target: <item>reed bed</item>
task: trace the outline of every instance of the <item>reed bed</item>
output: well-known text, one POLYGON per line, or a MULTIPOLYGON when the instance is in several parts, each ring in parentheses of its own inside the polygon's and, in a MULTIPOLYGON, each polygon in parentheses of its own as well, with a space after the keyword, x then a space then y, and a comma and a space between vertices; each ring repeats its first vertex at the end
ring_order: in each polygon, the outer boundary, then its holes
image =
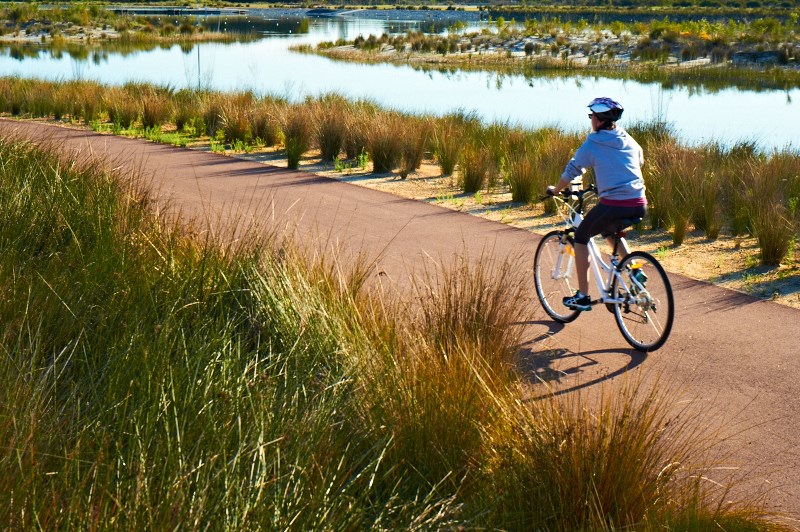
MULTIPOLYGON (((452 176, 471 191, 507 186, 513 201, 537 201, 541 190, 557 179, 584 135, 547 128, 529 132, 504 124, 483 125, 474 113, 458 112, 442 117, 415 117, 383 109, 369 101, 349 101, 335 93, 294 105, 273 97, 257 97, 249 93, 228 95, 207 91, 180 91, 133 82, 121 87, 106 87, 93 82, 51 82, 2 77, 0 81, 0 111, 16 116, 45 117, 96 124, 111 123, 114 131, 167 140, 160 128, 174 124, 179 134, 168 137, 169 141, 184 146, 190 136, 208 136, 220 148, 219 142, 224 139, 232 149, 249 149, 253 145, 271 147, 281 145, 294 167, 306 151, 317 146, 324 160, 335 159, 342 153, 363 168, 370 157, 375 172, 396 172, 401 178, 413 173, 428 152, 444 176, 452 176), (291 115, 297 123, 286 122, 291 115)), ((645 149, 645 176, 649 206, 647 224, 654 230, 671 231, 674 244, 679 246, 691 229, 701 230, 709 240, 724 235, 760 235, 759 244, 772 249, 763 249, 763 261, 773 264, 785 261, 793 247, 769 243, 800 237, 800 157, 795 146, 762 154, 754 142, 745 140, 727 148, 716 144, 688 147, 681 144, 671 125, 661 120, 644 123, 632 123, 627 129, 645 149), (754 183, 772 183, 776 188, 771 195, 753 193, 754 183), (756 215, 765 221, 771 216, 780 223, 753 222, 756 215), (774 227, 776 235, 766 235, 774 227)), ((545 213, 554 214, 553 202, 544 202, 545 213)), ((590 171, 583 179, 588 182, 594 179, 590 171)))
POLYGON ((711 483, 699 482, 709 446, 686 406, 673 418, 678 403, 668 395, 626 387, 591 404, 548 396, 521 402, 522 375, 518 374, 516 326, 527 290, 518 264, 462 258, 420 277, 409 300, 391 298, 371 286, 369 263, 341 263, 330 253, 319 259, 286 241, 245 235, 238 247, 225 249, 152 215, 146 191, 135 186, 136 176, 115 174, 95 164, 62 160, 40 147, 0 138, 0 310, 0 475, 6 480, 0 498, 4 528, 162 528, 209 523, 228 528, 433 529, 476 528, 568 530, 654 529, 666 524, 687 530, 735 520, 748 529, 781 530, 757 502, 733 505, 712 500, 711 483))

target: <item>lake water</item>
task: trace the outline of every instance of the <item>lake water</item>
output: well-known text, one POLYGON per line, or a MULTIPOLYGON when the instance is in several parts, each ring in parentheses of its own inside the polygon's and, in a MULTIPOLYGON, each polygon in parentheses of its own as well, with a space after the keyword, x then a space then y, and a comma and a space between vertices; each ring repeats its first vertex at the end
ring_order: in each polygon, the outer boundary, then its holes
MULTIPOLYGON (((207 43, 184 48, 176 45, 131 53, 108 52, 87 55, 54 54, 44 50, 33 54, 11 54, 8 48, 0 48, 0 74, 51 79, 94 79, 110 85, 139 80, 177 88, 198 86, 226 91, 251 90, 260 95, 274 94, 298 101, 306 96, 335 92, 354 98, 367 98, 385 106, 409 112, 440 114, 461 110, 475 113, 488 122, 498 121, 530 127, 555 126, 571 130, 586 130, 589 126, 585 104, 596 96, 612 96, 627 108, 621 124, 660 118, 670 121, 686 144, 712 140, 725 144, 751 140, 766 149, 800 146, 800 90, 729 90, 705 91, 696 87, 664 87, 659 83, 645 83, 594 76, 540 77, 459 71, 455 73, 416 70, 408 66, 350 64, 290 51, 290 45, 354 38, 360 35, 403 32, 410 28, 443 32, 448 22, 423 19, 406 20, 382 20, 351 17, 321 18, 273 18, 263 14, 258 19, 259 40, 231 44, 207 43)), ((223 28, 243 21, 223 18, 205 21, 223 28)), ((482 22, 474 19, 468 23, 478 27, 482 22)))

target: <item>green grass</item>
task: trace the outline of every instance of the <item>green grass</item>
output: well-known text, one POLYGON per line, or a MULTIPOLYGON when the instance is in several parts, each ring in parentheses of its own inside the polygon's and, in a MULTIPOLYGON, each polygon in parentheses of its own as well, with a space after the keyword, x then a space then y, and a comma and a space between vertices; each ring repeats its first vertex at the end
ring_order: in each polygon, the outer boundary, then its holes
POLYGON ((591 404, 549 397, 522 402, 515 324, 528 298, 526 284, 512 282, 521 265, 459 259, 432 270, 417 282, 408 301, 379 293, 368 286, 370 264, 358 261, 340 264, 333 255, 314 262, 281 239, 246 234, 237 247, 222 249, 152 215, 147 191, 136 187, 136 175, 114 174, 80 161, 61 161, 41 147, 2 139, 0 147, 0 323, 0 465, 3 528, 161 528, 210 523, 226 528, 387 529, 652 529, 675 522, 680 529, 698 529, 703 523, 739 521, 743 528, 776 529, 757 501, 734 506, 710 501, 711 484, 698 483, 710 442, 699 430, 704 421, 682 407, 678 422, 665 423, 678 404, 668 395, 627 386, 591 404))

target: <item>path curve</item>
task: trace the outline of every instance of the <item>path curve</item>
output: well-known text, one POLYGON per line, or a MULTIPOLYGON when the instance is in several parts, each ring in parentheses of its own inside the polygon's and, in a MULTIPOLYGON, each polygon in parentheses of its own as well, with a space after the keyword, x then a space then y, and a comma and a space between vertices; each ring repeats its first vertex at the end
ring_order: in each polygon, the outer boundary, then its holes
MULTIPOLYGON (((787 513, 787 522, 800 528, 800 361, 797 335, 800 331, 800 311, 670 273, 676 300, 676 319, 670 339, 663 348, 647 357, 630 349, 616 329, 612 315, 602 311, 587 313, 571 325, 558 326, 543 313, 531 292, 531 314, 523 325, 527 347, 532 351, 553 350, 547 362, 532 361, 532 370, 564 391, 592 388, 601 383, 616 382, 633 370, 648 378, 658 377, 680 387, 682 396, 725 421, 725 449, 730 452, 722 465, 748 472, 745 487, 754 493, 766 491, 769 509, 787 513)), ((193 222, 197 228, 223 238, 235 238, 230 228, 258 226, 263 231, 290 232, 317 250, 335 248, 346 253, 367 252, 386 283, 402 285, 409 276, 434 262, 451 260, 457 252, 474 256, 487 252, 501 258, 527 257, 527 268, 539 237, 530 232, 439 207, 304 172, 288 170, 214 154, 40 123, 0 119, 0 134, 51 144, 78 158, 90 156, 136 172, 156 190, 156 206, 193 222)))

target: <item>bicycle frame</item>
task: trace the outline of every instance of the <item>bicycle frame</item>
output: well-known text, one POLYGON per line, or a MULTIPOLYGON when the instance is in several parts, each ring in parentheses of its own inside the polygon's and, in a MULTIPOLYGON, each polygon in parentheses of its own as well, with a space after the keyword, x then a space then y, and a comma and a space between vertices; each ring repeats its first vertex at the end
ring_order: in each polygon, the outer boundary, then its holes
MULTIPOLYGON (((611 287, 615 277, 626 292, 630 293, 630 289, 617 268, 619 261, 618 247, 622 246, 625 255, 629 254, 630 250, 624 237, 618 234, 613 237, 615 241, 609 263, 604 260, 594 239, 590 239, 588 245, 590 271, 601 296, 592 303, 605 303, 612 304, 625 302, 611 297, 611 287)), ((583 209, 584 197, 595 190, 593 185, 584 190, 571 190, 568 197, 577 197, 577 203, 569 202, 562 196, 552 196, 556 201, 569 209, 566 215, 559 207, 558 211, 566 225, 565 232, 574 232, 583 220, 583 209)), ((573 259, 566 270, 568 274, 574 264, 573 259)), ((570 250, 569 256, 574 259, 574 250, 570 250)))

